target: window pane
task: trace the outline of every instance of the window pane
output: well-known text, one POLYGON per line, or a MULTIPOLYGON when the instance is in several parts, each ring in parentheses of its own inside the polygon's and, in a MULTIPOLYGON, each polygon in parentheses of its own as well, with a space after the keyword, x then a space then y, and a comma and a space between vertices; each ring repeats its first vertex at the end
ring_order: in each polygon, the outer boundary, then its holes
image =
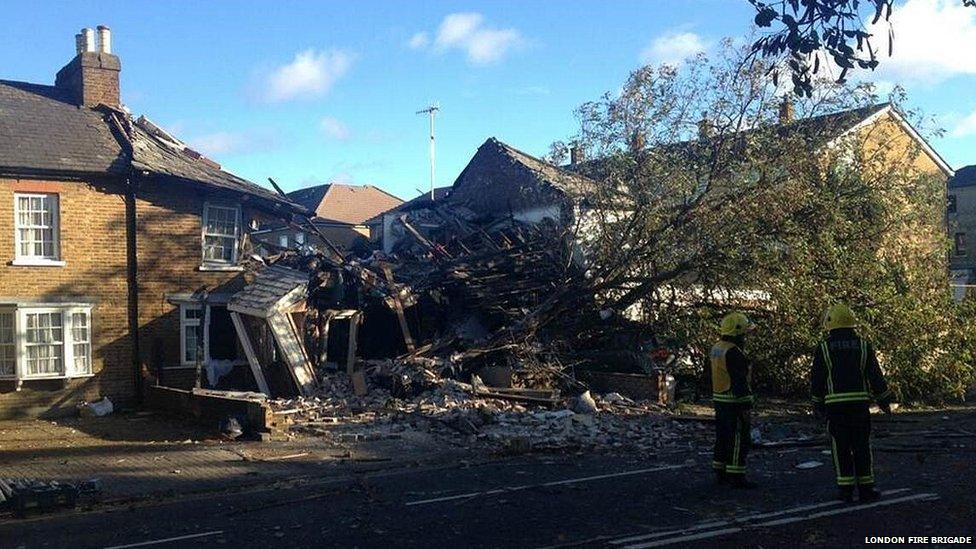
POLYGON ((57 259, 57 240, 58 236, 55 228, 57 224, 57 195, 45 195, 43 196, 18 196, 15 204, 17 209, 16 215, 17 235, 20 240, 20 245, 17 250, 18 256, 48 259, 57 259))
POLYGON ((9 377, 15 375, 15 351, 14 328, 14 314, 11 312, 0 313, 0 376, 9 377))

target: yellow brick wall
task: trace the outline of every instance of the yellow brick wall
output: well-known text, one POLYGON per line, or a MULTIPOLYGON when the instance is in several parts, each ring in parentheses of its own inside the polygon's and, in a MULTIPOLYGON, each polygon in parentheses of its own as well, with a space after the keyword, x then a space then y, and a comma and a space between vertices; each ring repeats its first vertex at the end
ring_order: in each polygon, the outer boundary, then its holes
MULTIPOLYGON (((172 183, 156 184, 151 181, 141 184, 137 200, 138 240, 140 360, 153 373, 161 371, 161 384, 186 388, 193 385, 195 373, 194 369, 180 368, 180 355, 179 307, 168 302, 167 295, 205 290, 212 293, 234 293, 244 286, 242 272, 209 272, 200 270, 202 249, 201 234, 204 204, 208 202, 231 206, 239 202, 238 196, 205 191, 195 186, 172 183)), ((245 203, 242 207, 242 226, 247 231, 252 218, 266 224, 271 218, 245 203)))
POLYGON ((92 313, 92 355, 94 376, 65 382, 60 380, 24 381, 21 391, 16 391, 13 381, 0 381, 0 417, 71 411, 76 403, 106 395, 123 404, 133 398, 132 347, 128 334, 127 315, 125 208, 121 188, 117 183, 64 182, 0 178, 0 297, 44 301, 72 299, 96 303, 92 313), (57 193, 59 197, 61 258, 67 264, 59 267, 14 266, 14 195, 16 191, 57 193))

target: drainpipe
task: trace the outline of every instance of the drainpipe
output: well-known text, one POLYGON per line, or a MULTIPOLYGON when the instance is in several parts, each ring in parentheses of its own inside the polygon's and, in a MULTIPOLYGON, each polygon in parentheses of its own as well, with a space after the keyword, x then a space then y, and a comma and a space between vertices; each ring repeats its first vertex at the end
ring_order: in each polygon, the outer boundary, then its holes
POLYGON ((126 215, 126 238, 128 309, 128 319, 129 331, 132 342, 132 370, 137 403, 142 405, 144 397, 144 386, 141 365, 138 300, 139 296, 138 279, 137 248, 136 197, 138 177, 134 172, 130 172, 126 179, 125 209, 126 215))

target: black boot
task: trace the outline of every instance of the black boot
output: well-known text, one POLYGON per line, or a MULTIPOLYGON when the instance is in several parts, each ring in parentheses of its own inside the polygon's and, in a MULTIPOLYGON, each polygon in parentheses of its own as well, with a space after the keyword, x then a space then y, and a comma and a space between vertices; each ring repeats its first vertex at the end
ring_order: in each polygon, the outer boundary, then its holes
POLYGON ((838 486, 838 499, 843 502, 848 503, 853 503, 854 500, 853 495, 853 486, 838 486))
POLYGON ((865 503, 879 500, 881 497, 881 493, 875 489, 874 485, 858 485, 859 502, 865 503))
POLYGON ((757 487, 757 484, 746 479, 744 475, 738 474, 729 476, 730 482, 733 488, 740 489, 753 489, 757 487))

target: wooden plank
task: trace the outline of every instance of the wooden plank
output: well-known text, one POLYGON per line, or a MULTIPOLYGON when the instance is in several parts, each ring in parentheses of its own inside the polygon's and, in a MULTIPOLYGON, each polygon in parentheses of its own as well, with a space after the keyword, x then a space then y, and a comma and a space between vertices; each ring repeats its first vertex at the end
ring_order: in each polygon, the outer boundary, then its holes
MULTIPOLYGON (((410 333, 405 317, 402 305, 398 294, 393 293, 391 296, 394 303, 395 309, 407 351, 412 353, 415 349, 415 345, 410 333)), ((392 290, 396 292, 392 270, 388 264, 383 264, 383 271, 388 282, 392 290)))
POLYGON ((268 386, 259 362, 255 353, 251 342, 239 313, 235 312, 230 312, 231 318, 245 353, 253 375, 258 386, 259 391, 271 397, 270 390, 268 386))
POLYGON ((316 386, 314 371, 309 363, 290 319, 284 313, 278 313, 266 319, 276 342, 281 350, 289 371, 300 393, 304 396, 309 396, 314 390, 316 386))
POLYGON ((354 371, 357 348, 357 335, 362 313, 358 311, 348 318, 349 325, 348 330, 347 363, 347 374, 352 375, 354 371))

